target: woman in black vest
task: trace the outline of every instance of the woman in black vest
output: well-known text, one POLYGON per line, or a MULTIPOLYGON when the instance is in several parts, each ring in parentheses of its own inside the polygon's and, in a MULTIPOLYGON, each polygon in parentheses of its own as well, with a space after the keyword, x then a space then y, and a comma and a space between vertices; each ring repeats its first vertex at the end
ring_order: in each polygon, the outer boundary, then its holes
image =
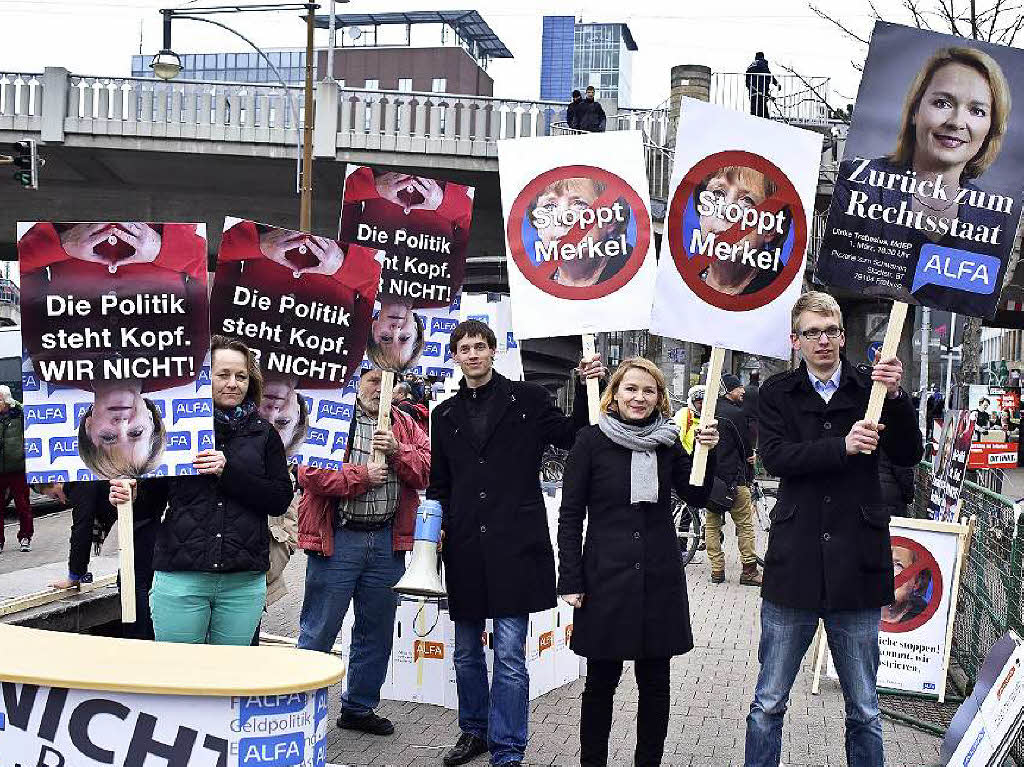
MULTIPOLYGON (((691 460, 679 441, 679 427, 671 418, 664 377, 654 364, 643 358, 632 358, 619 365, 602 398, 599 424, 582 429, 566 463, 558 528, 559 568, 558 593, 575 608, 571 649, 588 660, 581 719, 581 764, 606 765, 613 698, 624 660, 634 660, 639 693, 635 765, 660 765, 669 718, 669 658, 689 651, 693 646, 686 589, 669 498, 673 487, 690 505, 701 506, 708 499, 714 474, 715 451, 710 453, 703 487, 689 485, 691 460), (583 543, 583 518, 588 517, 587 537, 583 543)), ((713 424, 697 432, 697 441, 712 449, 718 442, 718 431, 713 424)))
MULTIPOLYGON (((155 637, 159 641, 240 645, 249 645, 260 619, 266 596, 266 573, 269 568, 269 538, 268 517, 285 513, 293 495, 283 445, 275 429, 258 414, 263 380, 253 354, 244 343, 221 335, 212 337, 212 376, 216 449, 199 451, 193 464, 198 475, 147 481, 164 485, 168 507, 158 531, 153 563, 155 572, 150 601, 155 637)), ((122 482, 111 482, 110 501, 115 505, 129 499, 122 482)))

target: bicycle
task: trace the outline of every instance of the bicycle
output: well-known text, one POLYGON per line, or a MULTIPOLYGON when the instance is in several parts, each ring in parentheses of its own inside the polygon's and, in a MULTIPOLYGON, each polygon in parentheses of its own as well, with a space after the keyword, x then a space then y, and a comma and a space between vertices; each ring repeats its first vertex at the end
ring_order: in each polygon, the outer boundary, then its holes
MULTIPOLYGON (((770 514, 777 500, 776 495, 777 489, 773 487, 767 487, 755 477, 751 485, 751 500, 754 514, 755 532, 755 542, 759 533, 764 534, 765 541, 771 525, 770 514)), ((764 564, 763 555, 757 552, 756 557, 758 565, 763 568, 764 564)))
POLYGON ((673 491, 671 498, 673 522, 676 530, 678 539, 682 566, 686 567, 692 560, 698 550, 702 547, 704 530, 704 516, 705 512, 703 509, 691 506, 684 501, 673 491))

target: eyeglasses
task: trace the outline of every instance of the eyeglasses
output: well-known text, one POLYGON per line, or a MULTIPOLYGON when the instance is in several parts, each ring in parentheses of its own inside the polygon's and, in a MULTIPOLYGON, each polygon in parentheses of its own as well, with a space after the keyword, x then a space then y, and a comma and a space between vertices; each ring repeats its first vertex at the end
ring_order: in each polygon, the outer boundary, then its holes
POLYGON ((843 327, 836 326, 830 326, 824 329, 813 328, 802 331, 797 334, 807 340, 819 340, 822 334, 826 335, 830 339, 837 339, 844 331, 843 327))

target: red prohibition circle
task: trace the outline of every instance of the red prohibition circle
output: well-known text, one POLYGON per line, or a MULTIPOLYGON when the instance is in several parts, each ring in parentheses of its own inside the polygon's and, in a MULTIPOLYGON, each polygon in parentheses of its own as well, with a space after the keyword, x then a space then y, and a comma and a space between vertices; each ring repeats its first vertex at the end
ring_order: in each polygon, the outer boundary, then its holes
POLYGON ((514 201, 509 215, 506 234, 511 255, 519 270, 530 283, 545 293, 559 298, 578 300, 600 298, 613 293, 628 283, 639 271, 647 254, 651 237, 651 221, 649 213, 639 194, 623 178, 603 169, 586 165, 569 165, 555 168, 538 175, 523 188, 514 201), (605 280, 594 285, 581 287, 560 285, 550 278, 554 262, 536 265, 526 249, 522 236, 523 222, 533 201, 550 184, 569 178, 586 178, 604 183, 607 191, 601 196, 625 200, 629 207, 636 227, 636 242, 626 264, 617 272, 605 280))
POLYGON ((747 311, 766 305, 784 292, 794 279, 798 279, 803 267, 807 238, 806 219, 800 197, 789 178, 773 163, 759 155, 739 150, 729 150, 710 155, 693 166, 685 175, 676 190, 669 207, 666 222, 670 251, 680 275, 689 288, 706 303, 726 311, 747 311), (777 192, 772 198, 789 207, 794 229, 794 241, 788 262, 775 279, 758 291, 745 295, 726 295, 708 286, 700 276, 711 260, 711 256, 690 257, 683 231, 686 211, 701 181, 721 169, 730 166, 744 166, 758 171, 775 181, 777 192))
POLYGON ((918 542, 902 536, 892 536, 891 541, 891 546, 905 548, 915 553, 917 558, 911 572, 906 578, 915 577, 918 571, 926 569, 930 570, 932 575, 932 595, 924 610, 918 615, 904 622, 888 622, 883 618, 880 622, 880 630, 887 633, 902 633, 914 630, 928 621, 936 612, 942 600, 943 592, 943 582, 941 569, 931 552, 918 542))

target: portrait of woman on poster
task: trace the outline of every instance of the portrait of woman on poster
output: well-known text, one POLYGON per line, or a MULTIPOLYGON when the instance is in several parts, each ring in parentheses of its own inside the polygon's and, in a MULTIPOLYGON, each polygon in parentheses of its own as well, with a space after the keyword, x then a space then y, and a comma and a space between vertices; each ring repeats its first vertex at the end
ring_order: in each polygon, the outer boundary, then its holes
MULTIPOLYGON (((712 234, 719 236, 740 225, 727 220, 724 214, 732 206, 745 210, 758 207, 777 193, 777 184, 761 172, 747 166, 729 166, 720 169, 703 180, 696 188, 694 198, 700 229, 705 238, 712 234), (715 210, 707 215, 701 212, 702 194, 706 192, 712 193, 715 210)), ((781 273, 785 265, 785 259, 779 258, 778 269, 762 269, 744 262, 741 258, 726 260, 712 257, 707 268, 699 276, 708 286, 725 295, 744 295, 756 293, 771 284, 781 273)), ((755 227, 735 244, 746 242, 752 253, 771 252, 783 248, 791 233, 793 216, 787 206, 778 212, 777 226, 767 233, 759 233, 755 227)))
POLYGON ((297 383, 295 379, 276 378, 265 380, 258 410, 261 417, 273 426, 280 436, 285 449, 286 456, 290 458, 299 448, 306 438, 309 416, 309 412, 305 398, 295 388, 297 383))
MULTIPOLYGON (((958 220, 975 231, 1000 229, 999 244, 985 243, 854 216, 844 216, 843 223, 856 231, 892 242, 910 242, 915 252, 928 243, 999 257, 1008 256, 1014 233, 1010 213, 956 200, 962 189, 967 200, 989 204, 989 193, 976 183, 999 157, 1008 127, 1011 108, 1011 92, 1003 70, 991 56, 972 47, 942 47, 931 55, 918 72, 907 91, 895 148, 888 156, 871 160, 857 175, 866 180, 871 173, 911 176, 917 185, 913 193, 902 191, 896 183, 893 189, 848 181, 863 159, 843 161, 832 204, 847 212, 853 188, 867 195, 864 207, 876 204, 897 210, 905 200, 911 212, 939 221, 958 220), (922 182, 932 182, 941 177, 946 199, 916 191, 922 182)), ((954 289, 927 284, 910 294, 916 263, 910 263, 904 278, 903 300, 942 305, 941 296, 954 289)), ((958 291, 958 312, 980 317, 991 313, 993 295, 958 291)), ((868 287, 866 293, 893 292, 868 287)))
MULTIPOLYGON (((932 571, 928 568, 923 568, 915 575, 894 589, 895 601, 881 610, 881 620, 883 624, 898 624, 907 622, 920 615, 927 607, 932 594, 932 571)), ((917 554, 909 548, 895 545, 891 547, 894 575, 897 581, 904 571, 914 566, 917 561, 917 554)))
POLYGON ((366 355, 376 368, 402 373, 416 366, 424 349, 426 332, 424 319, 407 303, 385 301, 371 323, 371 331, 367 342, 366 355))
MULTIPOLYGON (((580 177, 559 180, 545 187, 527 209, 525 228, 530 225, 535 233, 533 237, 523 236, 528 249, 532 241, 558 253, 561 240, 571 234, 580 235, 580 217, 585 211, 592 210, 595 203, 606 190, 606 183, 580 177)), ((572 287, 588 287, 602 283, 616 274, 629 262, 634 246, 628 242, 631 216, 630 207, 625 198, 619 198, 616 203, 620 212, 619 220, 614 220, 600 227, 596 225, 585 232, 579 245, 591 240, 595 246, 619 240, 626 243, 624 250, 614 255, 592 257, 586 254, 578 258, 568 259, 556 258, 557 266, 549 279, 560 285, 572 287)), ((538 257, 536 245, 529 254, 536 264, 538 257)))
POLYGON ((79 458, 99 478, 138 478, 158 469, 165 449, 166 426, 154 401, 143 394, 175 388, 195 381, 209 347, 209 328, 206 315, 206 243, 192 224, 120 223, 37 223, 19 240, 19 259, 22 276, 23 343, 40 380, 93 393, 93 401, 78 424, 79 458), (110 345, 75 350, 74 359, 92 362, 92 374, 53 380, 43 375, 42 363, 67 359, 67 347, 43 342, 45 333, 53 333, 57 326, 69 333, 109 331, 110 345), (167 295, 184 300, 185 314, 152 310, 142 318, 119 311, 101 314, 100 297, 112 293, 122 299, 167 295), (125 378, 120 367, 109 373, 105 361, 151 358, 155 355, 191 361, 142 379, 125 378), (172 333, 185 326, 182 345, 158 350, 121 342, 121 329, 172 333), (47 312, 47 295, 69 296, 90 301, 90 312, 52 318, 47 312))

